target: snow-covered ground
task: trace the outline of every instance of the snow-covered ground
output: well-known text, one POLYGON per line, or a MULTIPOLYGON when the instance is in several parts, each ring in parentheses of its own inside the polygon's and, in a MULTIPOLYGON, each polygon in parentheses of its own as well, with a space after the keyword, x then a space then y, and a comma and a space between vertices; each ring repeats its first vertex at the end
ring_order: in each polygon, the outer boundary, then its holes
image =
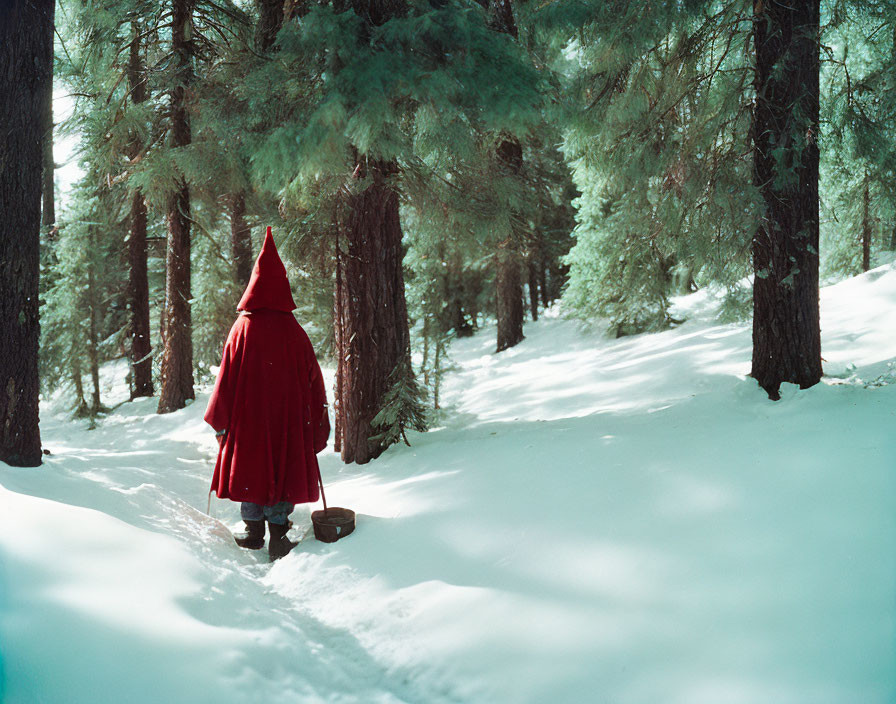
MULTIPOLYGON (((495 356, 493 329, 453 345, 456 368, 446 379, 444 426, 397 446, 369 466, 345 466, 329 451, 321 460, 330 503, 358 511, 357 532, 332 546, 306 538, 291 555, 271 567, 261 554, 238 550, 221 523, 205 514, 215 441, 201 419, 208 393, 182 412, 157 417, 153 399, 123 404, 94 430, 45 408, 41 431, 50 455, 41 469, 0 468, 0 697, 3 704, 139 702, 385 702, 723 704, 884 704, 896 701, 896 266, 892 264, 822 291, 824 383, 804 392, 785 385, 780 403, 771 403, 747 375, 750 352, 749 324, 712 324, 713 299, 701 292, 678 302, 689 321, 675 330, 617 340, 579 332, 574 323, 551 316, 527 325, 524 343, 495 356)), ((212 499, 211 513, 232 529, 238 526, 237 505, 212 499)), ((296 537, 309 525, 310 506, 294 513, 296 537)))

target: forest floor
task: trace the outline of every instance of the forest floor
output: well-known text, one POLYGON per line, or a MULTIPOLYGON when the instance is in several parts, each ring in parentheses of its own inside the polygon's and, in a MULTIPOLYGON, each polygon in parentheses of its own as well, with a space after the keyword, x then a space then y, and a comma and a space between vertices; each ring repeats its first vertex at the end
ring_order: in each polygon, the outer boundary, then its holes
MULTIPOLYGON (((238 528, 238 505, 212 499, 211 517, 205 515, 215 441, 201 419, 209 390, 183 411, 158 417, 155 398, 121 404, 92 430, 52 402, 43 407, 42 437, 51 454, 41 469, 0 468, 0 695, 3 704, 149 702, 567 703, 654 704, 885 704, 896 699, 896 267, 892 264, 822 290, 824 382, 804 392, 785 384, 781 401, 773 404, 749 377, 750 325, 713 323, 717 301, 704 291, 679 300, 677 313, 688 321, 674 330, 613 340, 552 315, 527 325, 523 344, 495 356, 493 328, 452 345, 453 370, 445 377, 443 425, 363 466, 346 466, 328 449, 321 462, 330 502, 358 512, 356 533, 330 546, 307 537, 290 556, 271 566, 262 553, 238 550, 223 527, 238 528)), ((121 363, 105 369, 110 399, 123 395, 121 363)), ((310 506, 294 512, 296 537, 310 524, 310 506)))

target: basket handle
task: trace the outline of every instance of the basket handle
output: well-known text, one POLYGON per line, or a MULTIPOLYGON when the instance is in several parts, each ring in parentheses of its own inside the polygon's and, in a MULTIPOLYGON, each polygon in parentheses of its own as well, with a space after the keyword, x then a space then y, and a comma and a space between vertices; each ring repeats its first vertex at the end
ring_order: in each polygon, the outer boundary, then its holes
POLYGON ((324 491, 324 487, 320 470, 319 465, 318 466, 318 479, 321 493, 321 497, 323 501, 325 518, 327 515, 327 504, 324 491))

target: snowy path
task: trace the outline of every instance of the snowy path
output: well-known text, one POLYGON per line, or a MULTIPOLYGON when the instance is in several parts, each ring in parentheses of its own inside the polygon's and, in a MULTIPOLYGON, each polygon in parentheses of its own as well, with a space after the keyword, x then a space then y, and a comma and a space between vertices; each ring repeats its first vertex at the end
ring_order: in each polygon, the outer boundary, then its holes
MULTIPOLYGON (((422 702, 595 702, 645 704, 892 703, 896 697, 896 383, 867 389, 862 381, 896 381, 888 364, 896 361, 896 270, 892 265, 822 292, 825 369, 841 376, 802 393, 786 386, 782 402, 771 404, 748 378, 750 327, 700 322, 712 305, 701 293, 682 302, 692 320, 676 330, 619 340, 579 333, 573 323, 549 318, 527 326, 523 345, 495 356, 491 331, 454 344, 455 371, 446 378, 446 425, 394 448, 372 465, 345 467, 329 452, 322 463, 331 503, 353 507, 359 514, 357 533, 331 546, 308 540, 273 568, 234 546, 217 522, 204 515, 213 441, 200 419, 207 396, 180 413, 155 417, 153 400, 123 405, 92 432, 61 417, 43 421, 44 444, 54 452, 42 470, 0 469, 0 700, 7 704, 38 702, 422 702)), ((213 512, 231 527, 238 523, 236 505, 212 500, 213 512)), ((298 527, 308 525, 308 506, 293 514, 298 527)))
POLYGON ((54 453, 42 471, 8 470, 0 480, 5 489, 32 495, 14 497, 0 488, 5 523, 14 538, 4 548, 0 585, 0 643, 16 643, 14 648, 1 648, 7 686, 3 702, 215 702, 242 701, 259 691, 271 701, 403 702, 391 691, 395 686, 351 635, 326 626, 262 583, 270 568, 262 555, 237 549, 225 528, 204 514, 211 447, 198 405, 179 415, 153 416, 154 400, 143 400, 124 406, 92 433, 58 421, 45 422, 44 434, 54 453))

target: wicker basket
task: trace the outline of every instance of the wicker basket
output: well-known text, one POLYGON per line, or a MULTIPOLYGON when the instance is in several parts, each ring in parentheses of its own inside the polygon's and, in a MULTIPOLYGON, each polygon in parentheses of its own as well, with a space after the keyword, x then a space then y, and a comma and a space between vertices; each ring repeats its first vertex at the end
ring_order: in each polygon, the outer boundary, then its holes
POLYGON ((355 528, 355 512, 349 509, 337 507, 330 507, 323 510, 314 511, 311 516, 315 538, 321 542, 332 543, 352 533, 355 528))

